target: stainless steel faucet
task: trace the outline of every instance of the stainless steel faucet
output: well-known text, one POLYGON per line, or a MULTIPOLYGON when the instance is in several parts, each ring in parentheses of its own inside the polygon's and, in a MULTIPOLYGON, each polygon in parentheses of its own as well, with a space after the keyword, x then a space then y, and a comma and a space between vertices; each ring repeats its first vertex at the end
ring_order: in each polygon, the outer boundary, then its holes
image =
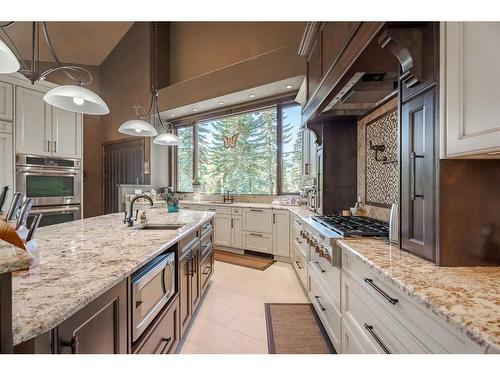
POLYGON ((237 190, 233 189, 234 190, 227 190, 223 197, 224 203, 229 202, 234 203, 234 195, 230 195, 231 192, 233 192, 237 194, 237 190))
POLYGON ((124 223, 128 225, 130 227, 134 226, 133 225, 134 220, 137 220, 137 216, 138 212, 137 211, 134 219, 133 214, 133 206, 136 200, 141 199, 139 198, 144 198, 148 200, 151 206, 155 205, 152 199, 152 198, 147 195, 143 194, 138 194, 140 195, 136 195, 131 199, 129 207, 129 213, 125 212, 125 216, 124 223))

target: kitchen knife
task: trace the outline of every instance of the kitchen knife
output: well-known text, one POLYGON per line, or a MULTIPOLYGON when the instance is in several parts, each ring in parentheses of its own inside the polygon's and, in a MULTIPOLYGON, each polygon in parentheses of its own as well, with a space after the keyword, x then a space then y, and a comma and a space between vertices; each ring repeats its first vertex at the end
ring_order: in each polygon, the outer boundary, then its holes
POLYGON ((26 242, 28 242, 33 239, 36 231, 40 223, 43 214, 39 213, 40 214, 35 214, 26 239, 26 242))
POLYGON ((9 188, 9 186, 5 186, 1 189, 0 196, 0 215, 4 214, 3 213, 2 208, 5 202, 9 188))
POLYGON ((8 221, 13 220, 17 218, 19 209, 23 202, 23 197, 24 197, 23 193, 19 192, 17 192, 14 196, 9 210, 6 219, 8 221))
POLYGON ((20 210, 20 212, 17 219, 17 225, 16 229, 18 229, 21 227, 26 225, 26 223, 27 219, 32 207, 33 201, 32 203, 32 198, 27 198, 24 202, 20 210))

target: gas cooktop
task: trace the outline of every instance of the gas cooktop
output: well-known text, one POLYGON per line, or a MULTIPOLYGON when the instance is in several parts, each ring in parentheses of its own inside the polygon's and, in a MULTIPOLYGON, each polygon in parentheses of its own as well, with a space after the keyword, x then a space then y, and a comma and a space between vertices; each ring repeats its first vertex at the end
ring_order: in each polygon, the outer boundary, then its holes
POLYGON ((371 236, 382 237, 388 237, 389 233, 389 225, 382 221, 371 218, 350 216, 352 217, 346 217, 338 215, 329 215, 327 216, 321 216, 313 217, 313 219, 319 223, 345 237, 371 236))

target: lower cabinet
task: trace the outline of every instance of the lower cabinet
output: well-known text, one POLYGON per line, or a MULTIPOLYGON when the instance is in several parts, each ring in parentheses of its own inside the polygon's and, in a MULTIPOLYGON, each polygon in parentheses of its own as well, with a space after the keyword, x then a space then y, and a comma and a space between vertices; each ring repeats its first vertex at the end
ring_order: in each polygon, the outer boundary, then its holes
POLYGON ((202 296, 208 286, 209 281, 214 271, 214 254, 213 249, 202 259, 200 267, 201 289, 202 296))
POLYGON ((231 215, 221 214, 216 214, 214 221, 214 244, 222 246, 226 246, 228 247, 232 246, 231 239, 232 241, 232 222, 231 215))
POLYGON ((144 338, 133 348, 133 353, 138 354, 169 354, 175 352, 180 339, 179 296, 177 295, 164 309, 152 323, 144 338))
POLYGON ((181 257, 179 261, 179 281, 180 303, 180 317, 181 335, 184 333, 191 320, 192 314, 200 302, 201 294, 201 284, 199 268, 200 264, 200 245, 198 244, 193 248, 185 252, 181 257))
POLYGON ((243 231, 243 236, 242 234, 243 242, 243 249, 253 251, 270 254, 273 252, 272 247, 272 233, 259 233, 243 231))
POLYGON ((55 331, 55 344, 57 353, 68 354, 120 354, 127 353, 127 281, 125 280, 114 287, 83 308, 59 325, 55 331))
POLYGON ((290 257, 290 231, 289 216, 288 211, 284 210, 273 210, 272 216, 273 224, 273 254, 278 256, 285 257, 290 257))
POLYGON ((235 248, 241 248, 242 246, 242 220, 241 216, 237 216, 233 215, 231 219, 231 246, 235 248))

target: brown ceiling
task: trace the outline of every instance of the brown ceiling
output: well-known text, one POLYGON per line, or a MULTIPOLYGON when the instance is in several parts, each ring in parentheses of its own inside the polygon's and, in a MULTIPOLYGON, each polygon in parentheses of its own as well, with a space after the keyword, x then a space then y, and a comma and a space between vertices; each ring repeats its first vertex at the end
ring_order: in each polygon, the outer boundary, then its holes
MULTIPOLYGON (((88 65, 100 65, 102 62, 133 24, 133 22, 48 22, 47 24, 50 38, 58 57, 61 62, 88 65)), ((31 59, 31 38, 32 22, 15 22, 14 24, 4 29, 13 41, 21 53, 23 58, 27 59, 31 59)), ((43 33, 40 24, 40 61, 54 61, 43 38, 43 33)))

